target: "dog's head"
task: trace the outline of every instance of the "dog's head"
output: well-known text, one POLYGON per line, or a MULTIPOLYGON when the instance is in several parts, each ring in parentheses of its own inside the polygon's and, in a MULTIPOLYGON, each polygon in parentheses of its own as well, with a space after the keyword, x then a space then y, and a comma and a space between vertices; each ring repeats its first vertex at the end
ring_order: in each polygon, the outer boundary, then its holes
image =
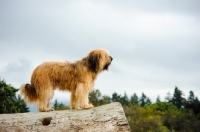
POLYGON ((96 72, 100 72, 104 70, 108 70, 108 68, 111 63, 113 59, 109 54, 108 51, 107 51, 103 49, 97 49, 92 51, 91 51, 87 57, 89 63, 89 67, 92 71, 96 72))

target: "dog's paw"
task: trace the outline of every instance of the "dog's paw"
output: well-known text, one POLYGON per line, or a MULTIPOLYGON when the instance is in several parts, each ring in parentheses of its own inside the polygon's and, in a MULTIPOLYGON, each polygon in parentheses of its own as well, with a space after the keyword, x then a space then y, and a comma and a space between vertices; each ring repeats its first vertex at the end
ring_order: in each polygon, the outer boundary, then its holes
POLYGON ((86 105, 82 108, 85 109, 89 109, 95 107, 91 104, 87 104, 89 105, 86 105))
POLYGON ((39 109, 40 112, 44 112, 55 111, 53 108, 47 108, 43 109, 39 109))
POLYGON ((48 109, 51 111, 55 111, 56 110, 52 108, 48 109))
POLYGON ((76 107, 72 109, 78 110, 82 110, 81 109, 80 107, 76 107))
POLYGON ((39 109, 40 112, 49 112, 49 109, 39 109))

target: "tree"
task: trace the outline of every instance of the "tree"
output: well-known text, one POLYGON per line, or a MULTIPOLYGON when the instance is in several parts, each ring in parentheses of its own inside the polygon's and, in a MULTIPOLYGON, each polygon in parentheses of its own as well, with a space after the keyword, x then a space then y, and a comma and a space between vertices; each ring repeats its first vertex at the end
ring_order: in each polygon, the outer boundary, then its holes
POLYGON ((146 104, 146 106, 149 106, 151 103, 151 101, 149 97, 147 97, 146 104))
POLYGON ((1 81, 0 79, 0 114, 5 113, 18 113, 29 112, 29 109, 23 99, 18 95, 18 97, 16 97, 16 93, 19 89, 14 88, 13 86, 9 84, 9 85, 3 80, 1 81))
POLYGON ((89 99, 90 103, 91 103, 95 106, 100 106, 100 100, 102 96, 101 97, 101 93, 100 90, 96 89, 94 90, 90 93, 89 94, 89 99))
POLYGON ((130 98, 130 104, 134 105, 138 105, 139 104, 138 97, 135 92, 130 98))
POLYGON ((147 106, 151 104, 151 102, 150 98, 149 98, 143 93, 142 92, 142 96, 139 101, 140 105, 140 106, 145 107, 143 106, 147 106))
POLYGON ((160 103, 161 102, 160 97, 158 94, 156 101, 156 103, 160 103))
POLYGON ((115 91, 112 95, 112 102, 121 102, 121 95, 118 95, 115 91))
MULTIPOLYGON (((200 115, 200 102, 197 97, 192 101, 193 102, 188 101, 185 106, 186 109, 192 109, 193 111, 196 115, 199 114, 200 117, 200 115)), ((200 118, 199 116, 199 120, 200 118)))
POLYGON ((65 105, 61 102, 60 104, 57 100, 57 98, 54 102, 53 107, 55 110, 66 110, 70 109, 70 107, 65 105))
POLYGON ((193 114, 194 113, 188 112, 186 113, 182 113, 178 116, 177 117, 175 120, 176 124, 175 130, 177 131, 184 132, 199 132, 200 124, 199 120, 196 118, 195 117, 193 114))
POLYGON ((165 96, 165 101, 170 102, 172 102, 172 97, 170 92, 168 92, 166 98, 165 96))
POLYGON ((125 91, 124 96, 123 96, 120 98, 120 102, 123 106, 124 105, 128 106, 129 102, 129 99, 126 93, 125 91))
POLYGON ((100 105, 108 104, 111 103, 111 98, 108 96, 104 95, 102 98, 101 100, 100 98, 100 105))
POLYGON ((145 94, 143 93, 142 92, 142 96, 140 100, 139 99, 140 103, 140 106, 145 106, 146 104, 146 98, 147 98, 145 94))
POLYGON ((190 91, 189 94, 188 100, 186 101, 190 102, 193 102, 195 100, 195 96, 193 91, 190 91))
POLYGON ((57 99, 56 99, 53 105, 53 107, 55 110, 59 107, 59 103, 58 103, 57 99))
POLYGON ((179 87, 175 87, 174 94, 172 99, 172 103, 178 108, 180 108, 184 106, 186 101, 184 97, 183 99, 183 92, 182 91, 177 88, 179 87))
POLYGON ((125 113, 126 116, 130 126, 131 130, 134 132, 168 132, 167 128, 164 126, 162 126, 162 115, 157 114, 155 107, 152 105, 150 105, 146 107, 141 107, 138 105, 131 105, 129 106, 123 106, 125 113))

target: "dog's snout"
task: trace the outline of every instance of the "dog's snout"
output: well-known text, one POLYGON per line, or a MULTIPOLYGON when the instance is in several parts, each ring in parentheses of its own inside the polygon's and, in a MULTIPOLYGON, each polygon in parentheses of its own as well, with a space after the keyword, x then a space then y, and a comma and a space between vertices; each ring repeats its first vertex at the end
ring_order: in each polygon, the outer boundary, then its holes
POLYGON ((113 60, 113 59, 110 55, 111 61, 113 60))

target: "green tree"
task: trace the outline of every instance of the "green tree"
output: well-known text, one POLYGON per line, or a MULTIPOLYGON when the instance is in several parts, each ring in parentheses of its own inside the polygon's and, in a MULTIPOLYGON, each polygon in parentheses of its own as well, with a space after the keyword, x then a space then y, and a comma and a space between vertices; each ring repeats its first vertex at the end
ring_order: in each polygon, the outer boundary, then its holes
POLYGON ((177 88, 179 87, 175 87, 174 94, 172 99, 172 103, 178 108, 180 108, 184 106, 185 106, 186 100, 187 99, 183 98, 183 92, 182 91, 177 88))
POLYGON ((147 97, 146 104, 146 106, 149 106, 151 103, 151 101, 149 97, 147 97))
POLYGON ((100 98, 100 105, 109 104, 111 102, 111 98, 108 96, 104 95, 104 97, 103 95, 101 100, 100 98))
POLYGON ((146 107, 142 107, 138 105, 131 105, 129 106, 123 106, 125 113, 126 116, 130 126, 131 130, 131 131, 136 132, 168 132, 170 131, 166 127, 162 125, 162 115, 164 115, 156 111, 156 109, 155 105, 150 105, 146 107))
POLYGON ((9 84, 9 85, 3 80, 1 81, 0 79, 0 114, 5 113, 18 113, 29 112, 29 109, 23 99, 18 95, 18 97, 16 97, 16 93, 19 89, 14 88, 13 86, 9 84))
POLYGON ((189 94, 188 100, 186 101, 190 102, 194 102, 195 98, 194 92, 192 91, 190 91, 189 94))
POLYGON ((123 105, 127 105, 127 107, 129 103, 129 99, 125 91, 124 96, 121 97, 119 102, 123 105))
POLYGON ((100 90, 96 89, 94 90, 90 93, 89 94, 89 99, 90 103, 91 103, 95 106, 100 106, 100 99, 102 98, 100 90))
POLYGON ((145 107, 143 106, 147 106, 151 104, 151 102, 150 98, 148 98, 143 92, 142 95, 139 101, 140 105, 140 106, 145 107))
POLYGON ((118 95, 115 91, 112 95, 112 102, 121 102, 121 95, 118 95))
POLYGON ((139 101, 140 102, 140 106, 145 106, 146 104, 146 100, 147 98, 145 94, 143 92, 142 95, 139 101))
POLYGON ((195 117, 193 113, 192 112, 188 112, 186 113, 182 113, 178 116, 177 117, 175 120, 176 124, 175 130, 177 131, 184 132, 199 132, 200 125, 200 121, 196 118, 195 117))
POLYGON ((59 107, 59 102, 58 104, 57 98, 54 102, 53 107, 55 110, 59 107))
POLYGON ((65 105, 61 102, 60 104, 57 100, 57 98, 54 102, 53 107, 55 110, 66 110, 70 109, 70 107, 65 105))
POLYGON ((166 98, 165 96, 165 101, 170 102, 172 102, 172 97, 170 92, 168 92, 166 98))
POLYGON ((130 98, 130 104, 134 105, 138 105, 139 104, 138 97, 135 92, 130 98))
POLYGON ((156 99, 156 103, 160 103, 161 102, 159 94, 156 99))

